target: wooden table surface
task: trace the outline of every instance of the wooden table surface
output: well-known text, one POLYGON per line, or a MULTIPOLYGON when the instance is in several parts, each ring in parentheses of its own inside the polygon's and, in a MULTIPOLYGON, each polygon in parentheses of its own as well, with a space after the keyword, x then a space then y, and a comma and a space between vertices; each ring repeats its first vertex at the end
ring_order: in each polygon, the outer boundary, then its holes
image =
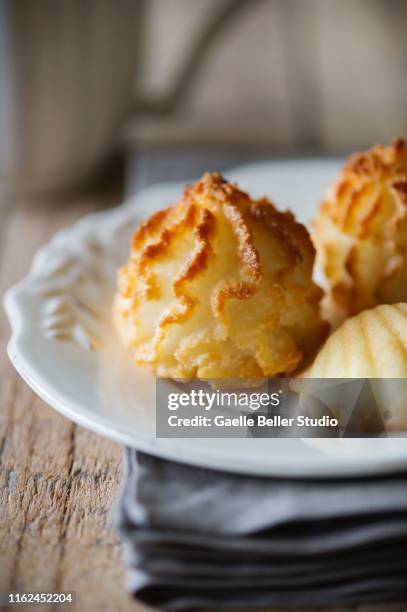
MULTIPOLYGON (((0 321, 0 592, 17 591, 76 591, 76 609, 83 611, 140 611, 148 609, 131 600, 126 593, 119 546, 111 529, 111 507, 116 495, 121 475, 121 447, 75 425, 44 404, 22 381, 9 363, 5 350, 9 334, 9 326, 1 309, 0 321)), ((0 294, 27 273, 32 255, 57 230, 72 223, 84 214, 116 204, 122 199, 123 183, 121 173, 116 173, 95 192, 76 196, 30 200, 22 196, 0 196, 0 294)), ((205 168, 224 167, 243 160, 239 155, 171 155, 151 153, 133 156, 128 168, 127 186, 129 191, 134 191, 155 180, 172 178, 181 179, 198 174, 205 168)), ((407 606, 403 605, 359 606, 358 612, 407 610, 407 606)), ((54 609, 48 605, 43 610, 54 609)), ((334 608, 338 612, 346 608, 334 608)))

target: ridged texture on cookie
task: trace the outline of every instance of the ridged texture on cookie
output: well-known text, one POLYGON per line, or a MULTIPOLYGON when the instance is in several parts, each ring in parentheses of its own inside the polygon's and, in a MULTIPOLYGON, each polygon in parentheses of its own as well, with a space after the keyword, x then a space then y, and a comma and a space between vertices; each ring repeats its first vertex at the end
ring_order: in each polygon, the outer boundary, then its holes
POLYGON ((281 213, 266 199, 254 200, 218 174, 206 174, 195 186, 187 188, 178 203, 153 215, 138 228, 133 237, 129 261, 120 269, 114 311, 115 322, 122 341, 139 364, 148 364, 159 376, 178 377, 223 378, 272 376, 293 371, 304 357, 318 347, 326 331, 326 325, 321 321, 318 309, 321 291, 311 280, 315 252, 306 228, 296 222, 291 212, 281 213))
POLYGON ((402 139, 389 146, 376 146, 368 152, 354 155, 347 162, 338 181, 321 205, 320 211, 314 223, 314 238, 318 254, 318 259, 324 270, 329 284, 329 297, 347 314, 353 314, 381 303, 407 302, 407 146, 402 139))
POLYGON ((317 356, 307 376, 311 378, 403 378, 407 378, 407 303, 388 305, 380 305, 362 312, 346 320, 328 339, 317 356))

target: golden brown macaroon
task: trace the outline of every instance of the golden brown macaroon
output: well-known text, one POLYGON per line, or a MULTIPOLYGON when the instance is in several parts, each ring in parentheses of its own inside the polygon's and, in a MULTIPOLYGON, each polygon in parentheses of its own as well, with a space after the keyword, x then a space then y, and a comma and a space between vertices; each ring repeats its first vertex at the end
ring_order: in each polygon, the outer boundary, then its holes
POLYGON ((325 335, 326 325, 320 318, 318 309, 321 291, 311 280, 315 252, 307 230, 295 220, 290 212, 281 213, 266 199, 254 200, 218 174, 206 174, 192 187, 187 187, 179 203, 154 214, 139 227, 133 236, 129 261, 118 272, 118 291, 115 299, 114 318, 121 339, 138 364, 148 364, 159 376, 183 378, 254 378, 292 372, 304 357, 316 349, 325 335))
POLYGON ((400 139, 390 146, 377 146, 365 153, 356 154, 350 158, 343 169, 338 181, 321 205, 320 211, 314 223, 314 235, 319 261, 324 269, 329 285, 328 301, 333 302, 345 316, 379 304, 407 301, 407 145, 400 139))

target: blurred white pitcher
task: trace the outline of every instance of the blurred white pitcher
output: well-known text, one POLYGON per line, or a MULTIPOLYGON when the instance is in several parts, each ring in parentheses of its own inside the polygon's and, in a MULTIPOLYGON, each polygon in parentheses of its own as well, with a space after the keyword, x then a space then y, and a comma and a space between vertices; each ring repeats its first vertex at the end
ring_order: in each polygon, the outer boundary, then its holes
POLYGON ((226 21, 246 0, 230 0, 222 2, 201 33, 175 86, 166 99, 153 104, 142 102, 138 82, 143 59, 143 19, 146 6, 145 0, 0 0, 0 186, 33 190, 50 190, 76 184, 96 170, 114 148, 119 128, 131 110, 164 112, 172 109, 191 78, 208 44, 226 21))

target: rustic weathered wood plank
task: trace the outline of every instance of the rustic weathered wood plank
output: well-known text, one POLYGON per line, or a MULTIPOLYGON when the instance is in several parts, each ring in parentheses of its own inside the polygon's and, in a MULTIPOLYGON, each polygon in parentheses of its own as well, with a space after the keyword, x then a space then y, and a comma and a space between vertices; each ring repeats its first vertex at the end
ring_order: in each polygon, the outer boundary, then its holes
MULTIPOLYGON (((31 392, 11 367, 4 351, 9 335, 9 328, 2 311, 0 317, 0 508, 0 591, 17 590, 74 590, 77 595, 77 610, 142 610, 143 606, 135 604, 126 594, 119 547, 111 530, 110 510, 120 479, 121 449, 116 445, 76 426, 49 408, 31 392)), ((118 201, 121 193, 109 192, 95 199, 84 198, 68 205, 34 203, 26 206, 3 199, 1 204, 0 293, 27 273, 32 255, 57 229, 71 223, 85 213, 118 201)))
POLYGON ((63 548, 60 566, 60 584, 62 590, 67 590, 70 584, 75 584, 77 591, 81 593, 81 601, 84 609, 111 610, 113 605, 115 610, 130 610, 130 603, 124 589, 123 574, 119 551, 111 530, 111 507, 120 477, 120 469, 121 449, 81 428, 76 428, 72 441, 72 463, 70 468, 72 483, 67 500, 65 529, 63 533, 63 548), (91 592, 88 587, 89 582, 96 584, 104 582, 104 590, 95 589, 91 592), (82 562, 78 563, 79 554, 82 562), (106 597, 107 592, 111 597, 106 597))

